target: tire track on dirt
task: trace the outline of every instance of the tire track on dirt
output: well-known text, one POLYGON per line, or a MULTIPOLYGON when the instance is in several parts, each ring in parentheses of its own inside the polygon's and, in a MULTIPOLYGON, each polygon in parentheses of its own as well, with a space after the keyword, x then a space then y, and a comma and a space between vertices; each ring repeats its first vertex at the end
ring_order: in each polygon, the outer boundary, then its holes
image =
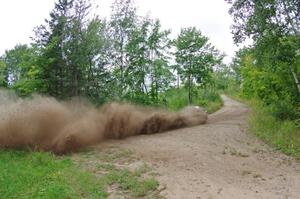
POLYGON ((292 158, 275 151, 247 132, 247 118, 249 114, 249 110, 247 106, 231 99, 223 95, 224 107, 217 112, 209 116, 208 123, 204 125, 172 131, 163 134, 145 135, 133 137, 123 140, 111 141, 100 146, 100 148, 110 145, 116 145, 133 150, 144 160, 152 165, 160 175, 157 178, 160 182, 162 186, 167 186, 161 194, 169 199, 220 198, 224 199, 241 198, 300 198, 300 164, 292 158))

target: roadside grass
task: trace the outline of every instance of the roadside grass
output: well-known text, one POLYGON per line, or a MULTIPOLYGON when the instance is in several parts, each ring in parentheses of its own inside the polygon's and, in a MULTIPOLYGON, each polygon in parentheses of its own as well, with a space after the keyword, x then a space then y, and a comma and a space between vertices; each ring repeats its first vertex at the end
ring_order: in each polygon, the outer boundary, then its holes
POLYGON ((108 190, 110 195, 114 197, 111 198, 140 198, 140 197, 156 199, 162 198, 159 194, 159 184, 157 180, 151 175, 152 169, 145 163, 138 158, 132 151, 114 146, 111 146, 104 149, 96 150, 92 150, 88 153, 84 152, 76 154, 74 154, 72 158, 81 169, 90 173, 92 173, 103 181, 104 181, 108 190))
POLYGON ((283 121, 275 118, 270 109, 263 105, 263 103, 256 99, 247 99, 242 96, 240 91, 237 87, 233 87, 224 91, 227 95, 236 100, 249 105, 251 109, 251 113, 249 119, 249 132, 254 134, 263 141, 277 150, 294 157, 300 160, 300 129, 294 121, 287 120, 283 121))
POLYGON ((91 174, 81 171, 74 165, 69 157, 56 157, 50 153, 38 152, 32 152, 28 150, 0 150, 0 194, 1 198, 47 198, 51 199, 80 198, 106 198, 108 194, 106 193, 104 183, 91 174))
POLYGON ((32 152, 28 150, 0 150, 0 198, 16 198, 20 199, 27 198, 63 199, 68 198, 107 198, 111 193, 110 188, 114 185, 114 192, 120 193, 120 196, 129 196, 126 198, 137 198, 147 196, 151 196, 151 198, 161 198, 157 192, 159 184, 152 176, 146 174, 151 171, 150 167, 143 164, 133 170, 126 167, 127 163, 133 161, 132 156, 132 152, 118 148, 111 152, 106 151, 98 154, 91 152, 84 152, 77 154, 66 156, 56 156, 50 153, 42 152, 32 152))
POLYGON ((284 153, 295 157, 300 159, 300 130, 293 121, 287 121, 289 120, 283 121, 277 120, 267 108, 263 106, 260 102, 255 100, 251 100, 249 104, 252 109, 251 115, 249 120, 249 124, 250 132, 252 132, 264 141, 272 146, 276 149, 284 153))
MULTIPOLYGON (((195 105, 200 106, 206 109, 208 113, 212 113, 218 110, 222 107, 223 103, 219 93, 216 91, 212 89, 206 89, 195 88, 195 90, 193 94, 193 103, 191 104, 195 105)), ((166 106, 169 110, 176 111, 188 105, 188 90, 183 87, 179 88, 173 88, 168 90, 163 94, 166 100, 166 106)))
MULTIPOLYGON (((277 150, 300 159, 300 130, 297 126, 294 121, 283 121, 276 119, 273 115, 270 110, 263 106, 264 105, 258 101, 260 100, 250 99, 244 99, 241 95, 238 87, 228 89, 223 92, 228 95, 232 98, 243 103, 248 104, 251 108, 251 115, 249 119, 249 130, 266 143, 270 145, 277 150)), ((211 90, 205 91, 200 89, 197 93, 196 98, 194 95, 194 99, 198 99, 192 104, 197 105, 204 107, 209 113, 214 112, 220 108, 223 104, 219 94, 216 92, 211 90)), ((182 88, 178 89, 171 89, 166 92, 166 98, 168 103, 168 107, 172 110, 177 110, 187 105, 187 91, 182 88)))

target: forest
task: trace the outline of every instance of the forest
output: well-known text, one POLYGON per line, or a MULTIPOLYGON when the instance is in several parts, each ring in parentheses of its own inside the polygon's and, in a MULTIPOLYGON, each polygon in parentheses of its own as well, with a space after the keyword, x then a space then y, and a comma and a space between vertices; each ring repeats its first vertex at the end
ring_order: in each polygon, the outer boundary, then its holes
POLYGON ((246 100, 252 100, 253 113, 250 122, 250 129, 262 139, 276 148, 288 154, 300 156, 300 138, 299 134, 300 120, 300 82, 299 84, 300 71, 300 1, 294 0, 280 0, 274 1, 264 0, 260 1, 250 0, 245 1, 241 0, 227 2, 232 3, 229 12, 233 18, 232 32, 235 44, 240 44, 249 38, 253 41, 252 45, 242 48, 237 52, 230 66, 234 71, 236 85, 238 85, 238 89, 232 89, 233 93, 246 100))
MULTIPOLYGON (((124 101, 138 104, 164 107, 171 110, 177 110, 189 104, 199 105, 207 109, 209 113, 216 111, 223 105, 219 93, 225 93, 248 101, 255 100, 256 106, 261 106, 264 113, 272 117, 272 127, 274 123, 288 122, 287 126, 296 129, 300 126, 300 84, 299 80, 300 62, 300 2, 296 0, 261 1, 247 0, 225 1, 231 5, 229 12, 233 19, 233 23, 231 27, 234 43, 240 47, 231 63, 225 64, 223 60, 225 55, 218 50, 201 31, 195 27, 182 28, 180 33, 172 39, 170 30, 164 30, 159 19, 154 19, 149 16, 139 16, 134 2, 130 0, 116 0, 111 7, 111 16, 107 18, 101 18, 96 14, 92 12, 95 6, 88 0, 59 0, 44 23, 36 27, 33 32, 31 44, 18 44, 12 49, 6 50, 4 54, 0 56, 0 87, 13 90, 21 97, 29 97, 35 94, 42 94, 65 100, 75 97, 83 97, 98 105, 111 101, 124 101), (243 43, 248 40, 252 41, 249 46, 243 43)), ((276 131, 271 134, 277 135, 276 131)))
POLYGON ((89 0, 61 0, 56 3, 49 17, 45 22, 34 29, 31 45, 19 44, 12 49, 6 51, 0 60, 0 85, 13 90, 20 96, 29 96, 36 93, 49 95, 59 99, 68 99, 78 96, 87 98, 98 105, 108 101, 126 101, 139 104, 165 106, 171 109, 176 110, 192 103, 207 106, 209 97, 216 102, 212 109, 216 109, 222 105, 217 93, 214 78, 214 71, 222 66, 223 55, 209 42, 209 38, 204 35, 194 27, 182 28, 181 32, 176 39, 170 39, 170 30, 162 29, 160 21, 156 19, 152 19, 148 16, 138 16, 135 4, 129 0, 117 0, 113 3, 110 19, 104 19, 92 14, 93 6, 89 0), (180 101, 174 102, 173 96, 177 91, 186 96, 180 101))

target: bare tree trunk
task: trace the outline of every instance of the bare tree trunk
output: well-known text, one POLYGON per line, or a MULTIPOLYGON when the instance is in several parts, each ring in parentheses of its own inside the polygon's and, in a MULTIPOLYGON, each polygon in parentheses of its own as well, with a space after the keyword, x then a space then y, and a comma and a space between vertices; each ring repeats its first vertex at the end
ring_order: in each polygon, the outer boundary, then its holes
POLYGON ((299 95, 300 93, 300 84, 296 73, 293 67, 291 66, 290 65, 290 70, 292 74, 293 78, 298 90, 299 95))
POLYGON ((120 63, 121 61, 120 66, 121 78, 120 93, 122 97, 124 93, 124 87, 125 89, 124 82, 124 54, 123 50, 124 42, 123 33, 121 36, 120 51, 121 52, 120 59, 120 63))
POLYGON ((188 104, 191 104, 192 102, 191 88, 191 77, 189 74, 188 81, 188 104))
POLYGON ((143 79, 143 83, 142 83, 147 96, 148 96, 148 90, 144 80, 143 79))
POLYGON ((177 86, 178 90, 180 86, 180 77, 178 71, 177 72, 177 86))
MULTIPOLYGON (((291 25, 292 29, 293 32, 296 37, 299 33, 298 29, 295 27, 289 12, 287 5, 288 2, 282 1, 283 2, 284 10, 288 18, 288 24, 291 25)), ((293 77, 294 83, 295 83, 297 87, 298 93, 300 96, 300 85, 299 80, 297 76, 297 73, 295 71, 295 67, 291 66, 290 65, 290 70, 293 77)))

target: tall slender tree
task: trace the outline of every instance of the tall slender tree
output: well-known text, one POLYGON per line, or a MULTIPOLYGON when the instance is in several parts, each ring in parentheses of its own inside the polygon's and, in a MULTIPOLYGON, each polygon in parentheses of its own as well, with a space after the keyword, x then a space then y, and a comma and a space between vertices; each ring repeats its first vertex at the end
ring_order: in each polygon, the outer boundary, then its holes
POLYGON ((181 77, 181 78, 185 83, 188 89, 188 102, 192 104, 192 97, 194 84, 196 83, 200 86, 203 87, 207 85, 211 79, 211 74, 213 71, 213 66, 214 66, 221 62, 222 58, 223 58, 215 48, 207 41, 209 41, 207 37, 203 36, 201 32, 194 27, 182 29, 180 33, 175 41, 176 53, 175 51, 176 61, 178 65, 177 70, 181 77))
POLYGON ((119 93, 121 93, 121 97, 125 93, 127 89, 125 83, 126 81, 124 77, 125 71, 128 64, 128 58, 126 50, 126 47, 137 22, 136 8, 134 5, 132 0, 115 0, 112 6, 111 27, 111 32, 113 40, 113 48, 112 57, 114 61, 113 66, 114 64, 116 74, 117 74, 120 81, 119 88, 119 93))
POLYGON ((4 87, 7 88, 8 84, 8 75, 7 66, 3 58, 4 57, 0 57, 0 87, 4 87))
POLYGON ((67 67, 69 63, 66 53, 65 46, 69 39, 68 32, 71 27, 71 14, 72 14, 71 10, 74 5, 74 0, 59 0, 55 5, 55 7, 50 14, 50 20, 47 19, 45 20, 46 24, 40 26, 35 29, 35 37, 34 39, 38 45, 42 50, 42 54, 40 62, 42 66, 41 74, 42 78, 45 82, 49 94, 58 97, 62 97, 66 96, 66 92, 69 96, 69 86, 70 82, 67 82, 67 76, 69 71, 67 67))

